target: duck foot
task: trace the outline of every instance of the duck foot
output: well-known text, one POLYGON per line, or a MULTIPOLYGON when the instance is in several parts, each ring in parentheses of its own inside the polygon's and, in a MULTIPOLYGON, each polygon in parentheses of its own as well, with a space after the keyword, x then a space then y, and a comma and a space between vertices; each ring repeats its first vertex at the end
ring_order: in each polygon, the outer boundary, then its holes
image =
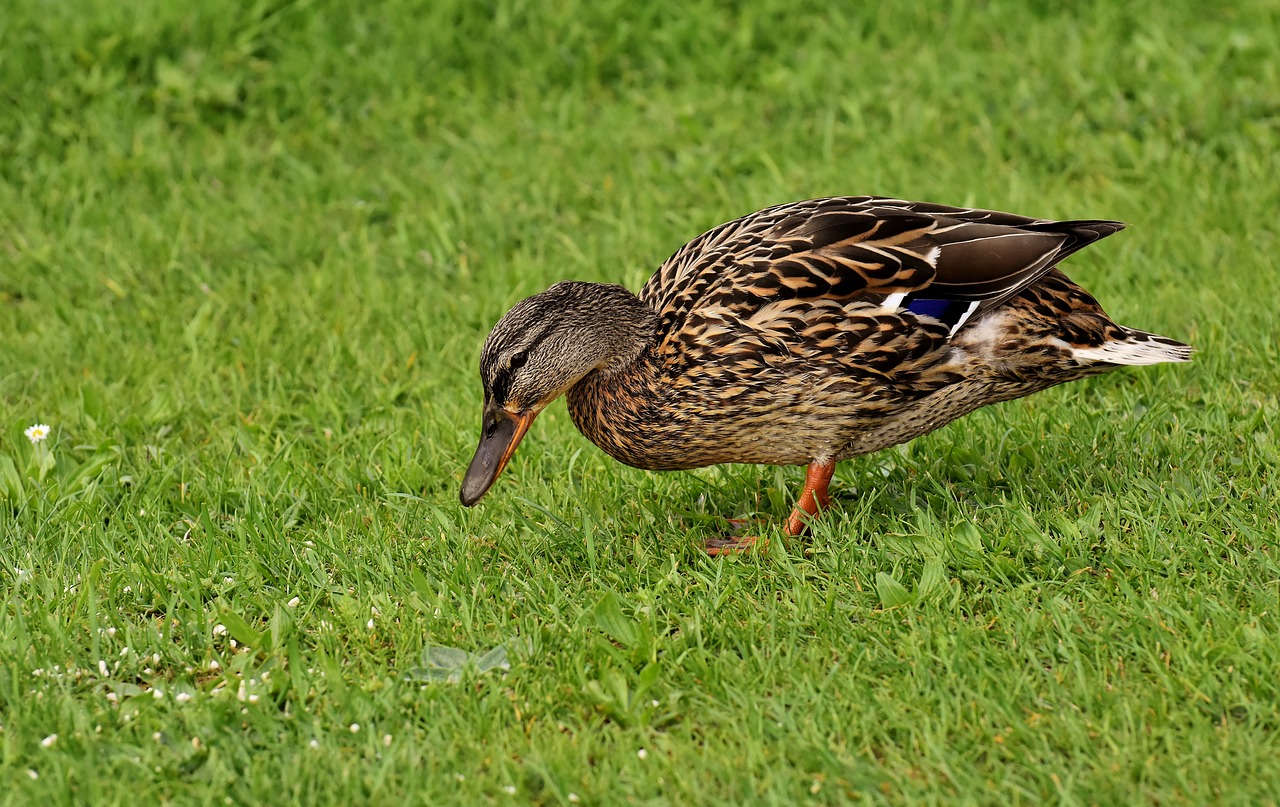
MULTIPOLYGON (((734 535, 722 538, 707 538, 704 543, 707 554, 714 557, 745 554, 758 548, 762 550, 768 547, 768 539, 755 536, 741 536, 734 535)), ((729 520, 733 523, 738 520, 729 520)))
POLYGON ((730 534, 724 537, 709 538, 704 541, 705 551, 712 557, 718 556, 741 555, 756 550, 764 550, 768 544, 768 539, 754 535, 746 534, 748 530, 760 529, 763 523, 760 519, 746 518, 726 518, 731 530, 730 534))
MULTIPOLYGON (((808 466, 804 488, 800 498, 788 519, 785 529, 786 536, 798 537, 807 534, 809 523, 818 516, 821 510, 827 508, 830 503, 828 487, 834 473, 836 462, 828 461, 814 461, 808 466)), ((731 519, 727 520, 736 533, 724 538, 708 538, 704 543, 707 553, 712 556, 741 555, 756 549, 765 549, 768 544, 768 539, 755 536, 735 534, 750 526, 758 526, 758 522, 750 519, 731 519)))

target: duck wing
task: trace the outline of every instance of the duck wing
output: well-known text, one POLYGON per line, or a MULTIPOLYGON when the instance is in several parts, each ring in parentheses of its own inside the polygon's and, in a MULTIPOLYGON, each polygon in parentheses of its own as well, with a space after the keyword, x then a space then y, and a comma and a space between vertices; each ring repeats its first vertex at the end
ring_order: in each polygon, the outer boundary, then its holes
POLYGON ((639 294, 659 315, 664 333, 676 334, 695 313, 712 308, 718 315, 747 318, 767 305, 787 299, 864 301, 941 321, 953 336, 968 320, 1005 302, 1075 251, 1124 227, 1121 222, 1094 220, 1058 222, 986 210, 953 207, 881 197, 863 196, 825 198, 774 206, 721 225, 692 240, 663 263, 639 294))

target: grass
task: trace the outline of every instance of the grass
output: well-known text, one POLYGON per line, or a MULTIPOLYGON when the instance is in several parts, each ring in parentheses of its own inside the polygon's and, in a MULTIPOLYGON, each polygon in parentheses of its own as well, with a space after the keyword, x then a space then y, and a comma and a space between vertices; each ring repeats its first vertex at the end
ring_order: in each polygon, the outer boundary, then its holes
POLYGON ((1266 32, 1280 26, 1275 2, 965 2, 849 8, 816 3, 424 2, 207 2, 196 15, 181 3, 15 0, 0 21, 0 453, 0 642, 0 803, 845 803, 1276 804, 1280 799, 1280 604, 1276 228, 1280 201, 1280 74, 1266 32), (1196 343, 1195 364, 1122 371, 979 412, 915 443, 841 465, 837 504, 808 539, 737 561, 709 560, 698 547, 725 515, 786 515, 800 471, 733 466, 660 476, 618 466, 575 433, 560 404, 542 418, 482 507, 464 511, 455 498, 479 423, 478 351, 486 330, 512 302, 564 277, 639 285, 669 252, 709 226, 771 203, 833 193, 879 193, 1064 218, 1122 218, 1131 229, 1071 259, 1071 271, 1120 321, 1196 343), (508 671, 424 668, 501 646, 509 651, 508 671), (37 421, 54 427, 38 450, 21 433, 37 421))

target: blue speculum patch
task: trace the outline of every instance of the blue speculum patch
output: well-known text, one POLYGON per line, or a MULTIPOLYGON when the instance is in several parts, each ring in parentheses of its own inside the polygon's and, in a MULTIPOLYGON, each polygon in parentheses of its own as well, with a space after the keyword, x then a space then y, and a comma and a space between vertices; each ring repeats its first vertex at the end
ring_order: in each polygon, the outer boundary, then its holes
POLYGON ((966 301, 931 299, 912 299, 906 303, 906 308, 918 315, 932 317, 952 326, 956 325, 964 316, 970 307, 971 303, 966 301))

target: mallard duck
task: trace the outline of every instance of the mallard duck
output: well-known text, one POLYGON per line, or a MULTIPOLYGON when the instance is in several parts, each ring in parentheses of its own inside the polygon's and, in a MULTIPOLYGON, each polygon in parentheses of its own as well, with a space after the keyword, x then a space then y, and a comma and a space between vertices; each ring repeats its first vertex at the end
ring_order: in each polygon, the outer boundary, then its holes
MULTIPOLYGON (((1117 325, 1090 295, 1055 267, 1070 254, 1125 227, 1120 221, 1052 221, 999 212, 868 196, 815 199, 770 207, 715 227, 674 252, 636 295, 620 285, 565 281, 518 303, 495 325, 481 348, 480 371, 484 393, 481 440, 461 485, 461 503, 475 506, 501 473, 537 415, 563 393, 574 425, 591 441, 622 463, 648 470, 690 469, 720 463, 806 465, 807 479, 784 532, 798 536, 829 502, 828 486, 838 461, 913 440, 976 409, 1122 366, 1187 361, 1193 348, 1172 339, 1117 325)), ((745 551, 757 541, 752 535, 707 540, 712 555, 745 551)))

